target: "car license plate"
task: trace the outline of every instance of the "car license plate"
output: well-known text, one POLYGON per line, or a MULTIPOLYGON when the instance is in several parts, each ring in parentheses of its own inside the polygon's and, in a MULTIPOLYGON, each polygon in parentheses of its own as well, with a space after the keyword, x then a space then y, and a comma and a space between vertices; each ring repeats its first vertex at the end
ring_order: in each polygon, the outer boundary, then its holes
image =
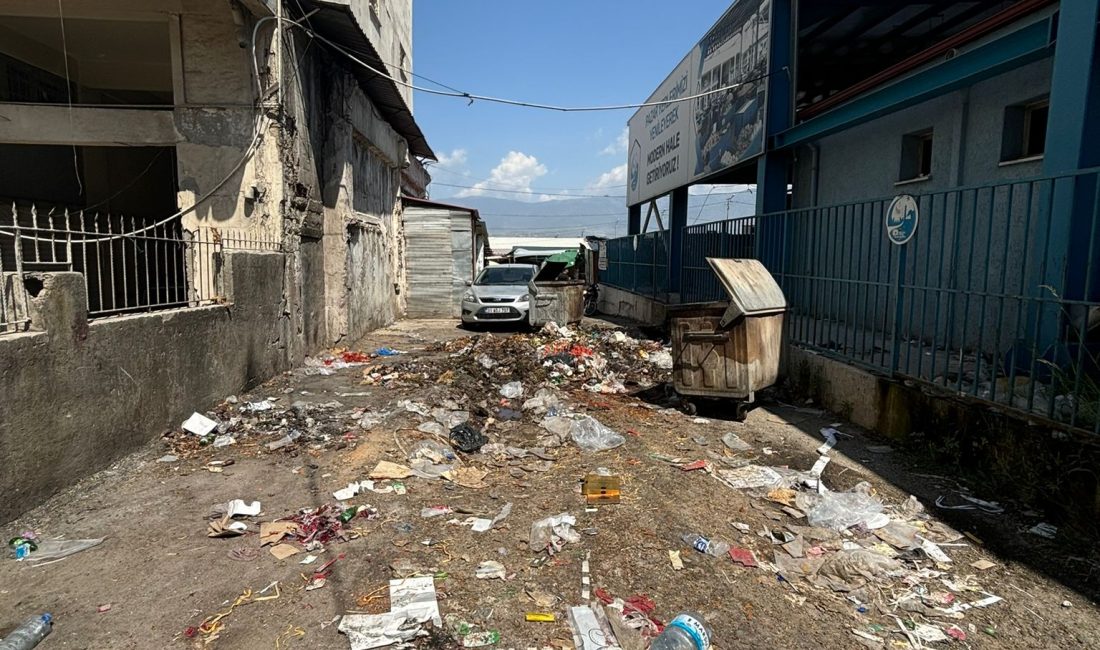
POLYGON ((509 312, 509 308, 505 307, 488 307, 485 309, 485 313, 492 314, 505 314, 509 312))

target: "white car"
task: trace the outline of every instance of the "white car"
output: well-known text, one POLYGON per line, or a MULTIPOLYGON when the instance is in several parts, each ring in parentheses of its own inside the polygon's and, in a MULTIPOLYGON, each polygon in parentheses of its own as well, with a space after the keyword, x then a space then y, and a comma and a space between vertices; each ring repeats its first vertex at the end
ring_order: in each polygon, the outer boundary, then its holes
POLYGON ((529 313, 530 299, 528 284, 534 277, 538 267, 530 264, 501 264, 486 267, 470 285, 462 300, 462 322, 468 324, 507 322, 527 322, 529 313))

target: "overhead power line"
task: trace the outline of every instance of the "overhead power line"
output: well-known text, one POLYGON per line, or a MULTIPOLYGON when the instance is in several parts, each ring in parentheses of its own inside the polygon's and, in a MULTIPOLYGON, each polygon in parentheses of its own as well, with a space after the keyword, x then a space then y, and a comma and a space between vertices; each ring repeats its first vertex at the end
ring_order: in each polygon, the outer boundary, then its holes
MULTIPOLYGON (((378 69, 359 58, 352 52, 328 39, 309 28, 293 21, 287 21, 292 25, 304 30, 310 36, 322 42, 364 68, 398 85, 429 94, 465 99, 472 104, 475 100, 529 108, 561 112, 590 112, 635 109, 676 104, 726 92, 747 84, 762 80, 779 72, 788 72, 786 67, 756 77, 701 93, 672 99, 648 102, 590 106, 565 106, 475 94, 454 89, 448 90, 439 90, 415 85, 394 77, 378 69)), ((432 81, 432 83, 449 88, 440 82, 432 81)))

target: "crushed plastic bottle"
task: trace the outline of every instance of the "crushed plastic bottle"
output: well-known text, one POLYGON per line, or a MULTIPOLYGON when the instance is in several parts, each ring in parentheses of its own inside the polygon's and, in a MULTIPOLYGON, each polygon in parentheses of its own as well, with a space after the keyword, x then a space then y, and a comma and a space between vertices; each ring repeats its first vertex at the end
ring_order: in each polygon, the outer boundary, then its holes
POLYGON ((702 553, 717 557, 721 557, 728 554, 730 547, 728 543, 718 540, 712 541, 701 535, 692 533, 685 533, 681 538, 685 543, 691 546, 696 550, 702 553))
POLYGON ((694 612, 682 612, 676 616, 650 646, 650 650, 711 650, 712 632, 701 615, 694 612))
POLYGON ((40 617, 29 619, 14 630, 0 642, 0 650, 30 650, 38 645, 52 630, 52 614, 44 613, 40 617))

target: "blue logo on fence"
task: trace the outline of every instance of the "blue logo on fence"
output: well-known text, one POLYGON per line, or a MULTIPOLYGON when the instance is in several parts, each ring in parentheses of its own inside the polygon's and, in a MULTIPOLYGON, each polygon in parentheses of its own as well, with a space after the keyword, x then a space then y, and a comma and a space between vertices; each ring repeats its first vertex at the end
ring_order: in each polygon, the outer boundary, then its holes
POLYGON ((886 231, 889 239, 893 244, 902 245, 908 242, 914 236, 918 222, 918 207, 916 199, 912 195, 903 194, 894 198, 886 212, 886 231))

